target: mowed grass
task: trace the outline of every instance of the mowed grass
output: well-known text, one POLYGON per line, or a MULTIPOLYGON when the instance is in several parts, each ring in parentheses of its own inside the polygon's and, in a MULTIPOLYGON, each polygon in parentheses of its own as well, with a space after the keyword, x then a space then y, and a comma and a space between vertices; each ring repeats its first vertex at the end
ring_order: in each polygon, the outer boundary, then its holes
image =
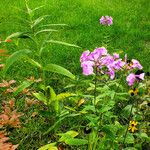
MULTIPOLYGON (((109 52, 118 52, 123 49, 124 53, 123 54, 127 53, 129 58, 133 58, 137 59, 141 62, 144 67, 146 71, 150 71, 150 64, 149 66, 150 58, 150 50, 149 52, 150 44, 149 35, 150 23, 149 18, 150 14, 149 5, 149 1, 147 0, 84 0, 42 0, 38 1, 34 0, 29 1, 29 7, 34 8, 41 5, 45 5, 46 6, 36 12, 36 16, 46 15, 45 14, 49 15, 44 23, 64 23, 68 25, 68 26, 61 28, 59 26, 59 32, 51 34, 51 39, 58 40, 70 43, 75 44, 82 48, 75 48, 57 45, 52 45, 47 46, 46 50, 43 54, 43 61, 46 63, 53 62, 60 65, 64 66, 75 74, 81 73, 79 58, 82 52, 88 49, 92 51, 94 48, 104 46, 102 43, 104 40, 104 31, 108 34, 110 39, 109 44, 107 47, 109 52), (100 26, 99 21, 100 17, 104 15, 108 15, 113 17, 113 25, 109 27, 100 26)), ((12 33, 20 31, 26 31, 26 24, 22 24, 22 19, 25 19, 25 15, 16 8, 19 8, 25 11, 25 5, 24 0, 19 0, 11 1, 7 0, 3 1, 1 0, 0 27, 0 38, 4 39, 6 37, 12 33)), ((7 46, 8 50, 10 54, 19 49, 15 47, 7 46)), ((21 72, 23 76, 28 74, 28 66, 25 73, 21 72)), ((18 70, 14 69, 15 73, 18 70)), ((30 48, 32 50, 32 44, 30 48)))

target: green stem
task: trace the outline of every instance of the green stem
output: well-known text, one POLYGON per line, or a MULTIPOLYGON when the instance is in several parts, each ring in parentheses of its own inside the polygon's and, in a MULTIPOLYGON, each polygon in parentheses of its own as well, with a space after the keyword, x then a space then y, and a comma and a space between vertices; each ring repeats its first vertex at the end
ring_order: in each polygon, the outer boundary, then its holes
POLYGON ((127 128, 124 136, 123 144, 124 146, 125 142, 127 136, 128 130, 130 123, 132 112, 133 108, 133 104, 132 104, 129 116, 128 120, 129 120, 127 128))
POLYGON ((95 79, 94 86, 95 84, 94 93, 94 108, 96 104, 96 97, 97 89, 96 91, 97 87, 97 74, 98 76, 97 66, 96 69, 95 79))

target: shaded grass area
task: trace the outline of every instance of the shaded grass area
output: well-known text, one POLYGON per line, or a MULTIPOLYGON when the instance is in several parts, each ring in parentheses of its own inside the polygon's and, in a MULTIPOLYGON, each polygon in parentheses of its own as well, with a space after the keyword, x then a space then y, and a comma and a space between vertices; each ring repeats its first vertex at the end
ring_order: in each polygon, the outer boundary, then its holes
MULTIPOLYGON (((150 16, 150 12, 148 8, 149 0, 135 0, 131 1, 127 0, 114 0, 107 1, 109 0, 78 0, 74 1, 70 0, 44 0, 38 1, 34 0, 29 2, 31 9, 40 5, 46 5, 36 13, 37 16, 42 15, 49 14, 45 23, 64 23, 68 25, 67 27, 59 28, 59 32, 51 34, 51 38, 79 45, 81 47, 80 49, 67 47, 63 46, 53 45, 48 46, 46 51, 43 55, 43 60, 48 63, 49 61, 54 62, 63 66, 72 71, 76 74, 80 71, 80 67, 79 58, 82 52, 87 49, 92 50, 96 47, 100 47, 103 46, 104 36, 105 31, 109 36, 110 41, 108 47, 109 52, 119 51, 122 50, 128 54, 129 58, 134 58, 138 59, 142 63, 146 70, 149 70, 149 62, 150 60, 149 55, 150 53, 148 49, 150 48, 149 34, 149 30, 150 22, 148 16, 150 16), (113 26, 106 28, 99 25, 99 18, 103 15, 109 15, 113 17, 113 26)), ((23 12, 21 12, 16 8, 20 8, 21 10, 25 10, 24 0, 16 1, 12 1, 6 0, 5 2, 1 2, 2 4, 0 18, 0 37, 3 38, 14 32, 21 31, 26 31, 28 30, 26 26, 22 20, 26 17, 23 12)), ((17 48, 11 46, 9 49, 10 53, 15 52, 17 48)), ((32 43, 30 48, 32 50, 32 43)))

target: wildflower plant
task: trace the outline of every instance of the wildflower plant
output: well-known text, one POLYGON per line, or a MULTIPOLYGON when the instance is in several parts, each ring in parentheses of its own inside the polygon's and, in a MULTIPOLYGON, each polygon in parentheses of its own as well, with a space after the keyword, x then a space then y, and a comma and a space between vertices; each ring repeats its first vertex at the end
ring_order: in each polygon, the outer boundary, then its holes
MULTIPOLYGON (((66 26, 66 24, 46 24, 42 25, 42 23, 48 15, 38 16, 40 17, 35 18, 35 12, 44 7, 45 6, 40 6, 36 8, 32 9, 29 7, 28 2, 29 1, 25 0, 25 4, 26 8, 25 15, 27 16, 27 20, 23 20, 28 24, 26 24, 27 28, 26 29, 27 31, 22 32, 18 32, 14 33, 7 37, 6 36, 5 42, 9 42, 11 38, 12 39, 15 39, 16 37, 16 45, 18 46, 20 40, 19 39, 23 40, 26 39, 30 40, 33 44, 32 45, 32 49, 30 43, 27 49, 20 49, 12 54, 6 61, 5 66, 3 71, 5 75, 8 70, 13 64, 15 62, 21 59, 22 59, 35 67, 38 68, 39 72, 41 72, 41 73, 40 77, 44 78, 45 76, 45 72, 48 71, 55 73, 61 74, 66 76, 72 79, 75 79, 75 77, 71 72, 64 68, 58 65, 50 63, 45 65, 42 59, 42 55, 44 50, 46 49, 46 45, 49 44, 58 44, 73 47, 79 48, 79 46, 73 44, 65 43, 67 42, 58 41, 51 39, 50 36, 51 34, 58 31, 59 30, 53 29, 50 27, 59 26, 66 26), (43 37, 42 39, 40 38, 43 37)), ((19 10, 22 12, 22 11, 20 8, 19 10)), ((29 42, 25 43, 28 44, 28 43, 29 42)))

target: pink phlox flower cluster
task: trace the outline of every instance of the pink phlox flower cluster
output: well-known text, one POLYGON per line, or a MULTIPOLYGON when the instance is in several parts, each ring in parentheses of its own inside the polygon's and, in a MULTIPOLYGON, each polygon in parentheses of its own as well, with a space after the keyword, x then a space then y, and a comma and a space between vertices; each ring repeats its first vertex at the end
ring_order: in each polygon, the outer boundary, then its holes
POLYGON ((94 74, 94 66, 97 69, 101 70, 101 73, 104 73, 110 75, 110 78, 113 79, 114 79, 115 75, 115 71, 117 70, 121 70, 125 64, 126 63, 119 58, 119 54, 115 53, 112 55, 108 54, 108 53, 106 49, 107 48, 101 47, 100 48, 96 48, 91 54, 89 50, 83 52, 80 58, 81 66, 83 70, 83 74, 85 75, 89 75, 94 74), (107 67, 107 71, 106 69, 107 67))
MULTIPOLYGON (((145 73, 142 72, 137 74, 135 73, 136 74, 132 73, 131 73, 127 76, 126 81, 127 81, 129 86, 131 86, 137 81, 144 80, 145 73)), ((127 60, 127 55, 125 55, 125 57, 126 67, 124 67, 128 70, 132 71, 133 69, 137 69, 141 70, 143 68, 139 61, 135 59, 129 60, 127 60)))
POLYGON ((137 75, 133 73, 131 73, 127 76, 126 81, 127 81, 129 86, 132 86, 133 85, 135 81, 140 80, 144 80, 145 73, 140 73, 142 74, 137 75))
POLYGON ((110 16, 102 16, 100 19, 100 24, 104 25, 108 25, 109 26, 113 24, 113 18, 110 16))
POLYGON ((124 60, 126 63, 126 69, 131 70, 136 69, 140 69, 141 70, 143 68, 139 61, 135 59, 129 60, 127 59, 127 55, 125 55, 125 60, 124 60))

